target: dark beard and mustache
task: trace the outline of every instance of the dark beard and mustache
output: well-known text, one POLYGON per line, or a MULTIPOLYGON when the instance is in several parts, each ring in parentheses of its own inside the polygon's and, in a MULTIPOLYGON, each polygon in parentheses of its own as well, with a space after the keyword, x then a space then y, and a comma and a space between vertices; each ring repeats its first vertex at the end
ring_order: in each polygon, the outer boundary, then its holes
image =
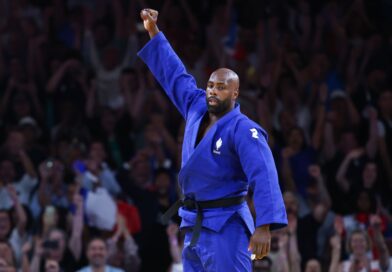
POLYGON ((208 112, 214 114, 218 114, 218 115, 222 113, 227 112, 230 108, 231 103, 230 99, 224 100, 222 101, 215 97, 210 97, 206 99, 207 104, 208 112), (216 105, 211 105, 207 102, 209 102, 209 99, 214 99, 215 102, 216 100, 216 105))

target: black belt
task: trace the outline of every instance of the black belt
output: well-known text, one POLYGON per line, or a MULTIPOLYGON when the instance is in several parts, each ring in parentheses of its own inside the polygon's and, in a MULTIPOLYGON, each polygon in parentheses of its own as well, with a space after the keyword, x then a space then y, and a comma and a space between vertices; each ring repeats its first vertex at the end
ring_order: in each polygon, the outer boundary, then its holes
POLYGON ((189 210, 197 210, 197 216, 193 231, 192 237, 190 245, 193 246, 196 244, 199 238, 202 226, 202 222, 203 216, 202 209, 227 207, 241 204, 246 200, 245 196, 238 196, 240 197, 224 198, 215 200, 205 201, 196 201, 192 199, 181 199, 177 201, 163 214, 162 219, 163 223, 166 224, 168 223, 171 217, 175 215, 180 207, 184 207, 189 210))

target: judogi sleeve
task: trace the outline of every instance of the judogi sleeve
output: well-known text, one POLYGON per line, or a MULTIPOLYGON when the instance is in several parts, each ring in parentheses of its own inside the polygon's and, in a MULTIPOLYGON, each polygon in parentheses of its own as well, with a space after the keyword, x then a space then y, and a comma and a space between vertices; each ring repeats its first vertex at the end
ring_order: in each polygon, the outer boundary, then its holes
POLYGON ((202 90, 197 88, 195 80, 191 75, 187 73, 183 64, 172 48, 162 32, 160 32, 155 36, 138 52, 138 56, 145 62, 153 74, 182 115, 186 120, 187 113, 189 108, 195 99, 206 93, 202 90))
POLYGON ((249 185, 254 193, 253 198, 256 215, 256 219, 255 226, 258 227, 266 224, 270 224, 270 229, 272 230, 281 228, 287 225, 287 218, 284 203, 278 181, 278 177, 276 168, 272 154, 267 142, 267 136, 265 132, 253 122, 248 120, 240 122, 235 131, 235 148, 238 155, 243 170, 248 180, 249 185))

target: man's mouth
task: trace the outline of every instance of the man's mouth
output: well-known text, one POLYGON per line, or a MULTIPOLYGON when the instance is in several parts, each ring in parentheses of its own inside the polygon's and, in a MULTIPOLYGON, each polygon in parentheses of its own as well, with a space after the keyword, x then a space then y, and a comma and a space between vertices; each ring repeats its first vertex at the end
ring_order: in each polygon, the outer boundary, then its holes
POLYGON ((219 100, 215 97, 209 97, 208 100, 207 100, 210 105, 215 105, 219 103, 219 100))

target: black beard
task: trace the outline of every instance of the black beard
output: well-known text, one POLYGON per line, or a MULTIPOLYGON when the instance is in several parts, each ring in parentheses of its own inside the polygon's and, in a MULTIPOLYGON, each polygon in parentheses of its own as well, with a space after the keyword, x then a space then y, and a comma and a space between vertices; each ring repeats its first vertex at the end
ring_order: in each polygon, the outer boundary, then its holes
POLYGON ((227 112, 230 108, 231 102, 229 99, 221 101, 219 100, 217 100, 217 104, 215 105, 210 105, 208 102, 208 98, 207 100, 207 104, 208 112, 213 114, 218 115, 222 113, 227 112))

